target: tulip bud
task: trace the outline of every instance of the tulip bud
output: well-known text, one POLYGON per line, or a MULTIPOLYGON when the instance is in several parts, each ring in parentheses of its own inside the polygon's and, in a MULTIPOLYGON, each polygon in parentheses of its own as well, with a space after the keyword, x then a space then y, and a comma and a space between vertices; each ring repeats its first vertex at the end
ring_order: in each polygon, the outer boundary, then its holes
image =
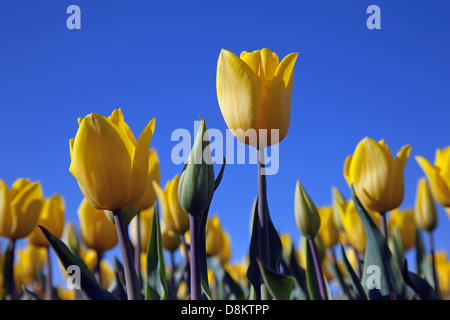
POLYGON ((215 190, 215 180, 210 147, 210 143, 204 119, 201 118, 201 124, 194 142, 191 152, 181 175, 178 187, 178 199, 181 206, 185 212, 193 216, 200 215, 209 207, 215 190))
POLYGON ((299 180, 297 182, 295 193, 295 217, 298 229, 303 236, 310 239, 314 239, 316 236, 320 226, 320 217, 317 209, 315 205, 310 198, 304 189, 299 180))
POLYGON ((169 251, 169 252, 173 252, 177 250, 180 245, 180 242, 178 234, 177 234, 172 230, 164 226, 162 226, 161 236, 162 240, 163 248, 169 251))
POLYGON ((344 230, 340 214, 339 206, 346 203, 345 199, 342 194, 337 188, 333 186, 332 189, 332 203, 333 217, 335 225, 338 229, 339 231, 343 231, 344 230))
POLYGON ((77 234, 76 233, 74 225, 72 222, 68 222, 65 226, 62 236, 62 240, 75 255, 79 256, 80 254, 80 246, 77 234))
POLYGON ((428 184, 425 178, 421 178, 418 183, 417 188, 416 195, 416 199, 414 211, 414 218, 416 223, 419 228, 425 230, 429 232, 433 231, 437 225, 437 214, 433 198, 428 184))

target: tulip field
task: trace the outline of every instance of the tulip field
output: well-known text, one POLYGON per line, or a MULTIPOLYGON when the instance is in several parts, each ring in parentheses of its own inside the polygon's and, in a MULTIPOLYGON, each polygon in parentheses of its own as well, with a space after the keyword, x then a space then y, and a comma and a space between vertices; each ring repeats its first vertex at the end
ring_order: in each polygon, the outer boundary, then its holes
MULTIPOLYGON (((357 141, 342 159, 330 157, 325 161, 337 163, 343 184, 323 186, 331 196, 329 205, 317 200, 307 168, 301 168, 301 164, 315 159, 317 151, 303 149, 304 140, 313 139, 319 145, 333 134, 328 132, 319 137, 305 132, 293 137, 295 144, 287 141, 304 123, 293 110, 309 108, 308 115, 322 113, 318 106, 299 105, 297 96, 305 94, 296 83, 306 84, 302 73, 311 53, 299 42, 287 47, 282 39, 238 49, 227 39, 206 66, 212 102, 195 110, 196 118, 182 120, 187 128, 194 120, 198 123, 185 158, 173 176, 168 172, 170 151, 166 145, 175 140, 160 123, 160 118, 176 118, 177 111, 168 105, 156 116, 151 107, 139 109, 141 129, 137 131, 132 103, 111 105, 106 113, 93 106, 74 113, 70 136, 60 145, 51 146, 67 154, 66 172, 55 171, 54 176, 68 174, 73 188, 79 193, 66 194, 59 192, 49 195, 46 191, 47 177, 36 170, 32 178, 22 175, 20 166, 0 170, 0 300, 204 300, 260 301, 275 300, 450 300, 450 257, 437 234, 446 234, 450 217, 450 136, 445 137, 447 146, 427 141, 435 156, 415 151, 407 133, 395 133, 398 140, 392 142, 392 133, 384 137, 381 124, 378 135, 354 133, 360 122, 371 121, 364 108, 346 111, 344 106, 337 107, 342 117, 338 121, 357 141), (232 170, 236 164, 225 152, 217 165, 217 129, 211 130, 210 122, 231 133, 233 142, 254 152, 256 164, 242 166, 243 170, 253 172, 253 181, 239 178, 232 170), (281 150, 290 143, 291 150, 279 158, 280 173, 284 164, 300 164, 281 184, 269 173, 268 150, 281 150), (236 184, 236 189, 251 188, 255 197, 245 200, 253 205, 236 212, 230 209, 239 201, 226 179, 236 184), (224 224, 227 214, 233 214, 233 225, 245 225, 249 230, 248 243, 237 239, 224 224), (289 195, 289 209, 278 213, 279 194, 277 188, 289 195), (276 224, 281 215, 294 225, 295 232, 286 232, 276 224), (413 185, 405 167, 415 167, 420 176, 413 185), (405 190, 412 190, 414 201, 405 204, 405 190), (69 199, 77 201, 77 209, 70 211, 65 204, 69 199), (1 176, 8 170, 17 175, 14 182, 1 176), (215 201, 220 195, 228 195, 219 209, 215 201), (349 114, 357 112, 359 120, 345 121, 349 114), (241 259, 232 255, 237 248, 246 253, 241 259), (161 132, 164 140, 155 140, 161 132)), ((77 29, 75 8, 73 29, 67 27, 71 36, 96 27, 88 12, 77 29)), ((184 67, 173 60, 176 67, 167 67, 166 73, 173 73, 173 88, 178 85, 180 76, 189 83, 184 67)), ((189 108, 196 103, 188 101, 196 94, 192 84, 187 90, 167 94, 182 96, 189 108)), ((388 21, 386 29, 366 28, 363 8, 363 32, 388 32, 392 27, 388 21)), ((317 172, 317 183, 329 180, 317 172)), ((150 92, 165 96, 167 88, 150 92)), ((57 117, 58 111, 48 111, 49 117, 57 117)), ((180 313, 194 314, 190 306, 180 313)), ((203 79, 200 70, 192 81, 203 79)), ((45 142, 36 138, 36 144, 45 142)))

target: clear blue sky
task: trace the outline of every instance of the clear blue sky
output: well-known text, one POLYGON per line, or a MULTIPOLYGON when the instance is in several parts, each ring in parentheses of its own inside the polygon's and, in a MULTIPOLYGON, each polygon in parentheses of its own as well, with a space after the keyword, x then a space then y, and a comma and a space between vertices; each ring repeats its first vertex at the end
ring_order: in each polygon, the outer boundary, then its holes
MULTIPOLYGON (((77 222, 76 211, 82 198, 76 180, 69 172, 69 140, 77 133, 77 118, 93 112, 109 115, 114 108, 121 108, 130 127, 138 135, 150 119, 156 117, 156 130, 151 145, 157 149, 161 161, 162 185, 182 170, 182 165, 173 165, 169 154, 176 143, 171 141, 171 132, 184 127, 193 133, 194 123, 201 114, 209 128, 227 129, 217 102, 215 81, 217 60, 222 47, 236 53, 268 47, 282 57, 292 52, 299 52, 294 79, 290 131, 280 145, 280 168, 278 174, 268 177, 268 199, 273 222, 280 232, 290 232, 297 242, 299 238, 293 213, 295 183, 299 178, 317 205, 331 204, 331 186, 336 185, 348 198, 350 194, 343 176, 344 160, 365 136, 385 140, 395 154, 404 144, 412 144, 412 153, 405 170, 405 196, 402 207, 413 206, 417 181, 423 174, 413 157, 418 154, 434 161, 435 149, 450 145, 449 122, 450 42, 449 1, 404 1, 360 0, 338 1, 118 1, 29 1, 9 0, 0 5, 0 177, 10 186, 17 177, 26 177, 41 181, 45 196, 60 192, 66 201, 67 219, 77 222), (71 3, 81 7, 81 30, 68 30, 66 9, 71 3), (381 7, 381 30, 368 30, 366 9, 372 3, 381 7)), ((256 165, 227 165, 222 183, 214 197, 210 214, 218 213, 224 227, 232 235, 233 259, 238 261, 246 254, 249 242, 249 219, 251 206, 257 191, 256 165)), ((436 234, 436 247, 449 249, 450 221, 439 206, 439 224, 436 234)))

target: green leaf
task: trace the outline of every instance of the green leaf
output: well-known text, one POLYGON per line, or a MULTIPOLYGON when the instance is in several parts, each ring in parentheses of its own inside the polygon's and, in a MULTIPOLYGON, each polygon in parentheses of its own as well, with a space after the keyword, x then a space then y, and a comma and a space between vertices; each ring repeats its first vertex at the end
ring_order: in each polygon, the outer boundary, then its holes
POLYGON ((390 229, 390 237, 388 241, 388 245, 400 269, 401 267, 402 269, 402 264, 404 252, 403 243, 400 232, 397 226, 394 226, 394 227, 390 229))
POLYGON ((291 295, 295 281, 294 279, 281 274, 265 266, 263 262, 257 257, 257 262, 265 285, 266 285, 271 295, 277 300, 290 300, 291 295))
POLYGON ((28 289, 23 285, 21 285, 21 288, 24 294, 24 299, 27 300, 41 300, 36 293, 33 292, 28 289))
POLYGON ((125 282, 123 278, 124 277, 124 273, 123 266, 118 260, 115 256, 114 258, 114 262, 113 267, 115 275, 115 277, 111 282, 109 286, 108 291, 110 292, 121 300, 127 300, 127 294, 125 290, 125 282))
POLYGON ((161 236, 158 203, 156 203, 153 218, 152 226, 150 234, 146 257, 147 261, 146 293, 145 296, 146 300, 166 300, 168 291, 167 284, 162 245, 162 240, 161 236))
POLYGON ((216 179, 215 180, 215 190, 217 189, 221 182, 223 175, 226 163, 226 160, 224 156, 223 158, 223 163, 220 171, 216 179))
POLYGON ((390 251, 386 240, 372 219, 358 199, 352 185, 352 198, 359 216, 363 225, 367 241, 366 244, 362 283, 370 300, 377 299, 391 299, 394 294, 396 299, 401 299, 405 298, 406 290, 402 275, 396 260, 392 255, 390 251), (375 288, 369 289, 368 283, 371 283, 372 275, 380 281, 379 289, 375 288), (379 277, 376 277, 376 271, 372 274, 369 267, 374 267, 379 268, 379 277))
POLYGON ((351 294, 349 288, 339 267, 336 260, 334 258, 332 262, 327 263, 326 267, 341 289, 343 293, 343 298, 347 300, 351 298, 351 294))
POLYGON ((431 262, 428 258, 424 245, 421 234, 420 229, 416 228, 416 266, 417 270, 416 272, 418 276, 423 276, 430 285, 434 287, 433 267, 431 262))
POLYGON ((362 286, 361 285, 359 277, 357 275, 353 269, 346 255, 344 248, 342 244, 340 244, 341 250, 341 254, 345 269, 347 272, 350 278, 351 283, 356 296, 356 300, 367 300, 367 297, 365 292, 362 286))
MULTIPOLYGON (((260 282, 261 276, 260 269, 256 260, 259 255, 258 230, 258 211, 257 198, 253 204, 251 229, 251 236, 249 254, 249 266, 247 272, 247 277, 252 285, 259 300, 261 296, 260 287, 260 282)), ((280 238, 269 215, 268 224, 269 232, 270 268, 279 273, 282 256, 282 246, 280 238)))
POLYGON ((419 276, 413 273, 408 271, 407 262, 405 258, 404 262, 402 272, 403 270, 403 276, 407 285, 411 287, 418 296, 423 300, 440 300, 436 294, 433 288, 428 282, 419 276))
POLYGON ((206 227, 209 210, 209 205, 201 217, 199 229, 200 263, 200 278, 202 290, 205 299, 211 300, 211 294, 209 289, 207 269, 207 264, 206 241, 206 227))
POLYGON ((115 296, 100 286, 94 275, 89 269, 81 258, 73 254, 71 250, 60 240, 53 235, 45 228, 39 225, 39 226, 50 245, 53 249, 66 270, 69 266, 74 265, 78 266, 81 272, 80 279, 81 292, 86 299, 91 300, 118 300, 115 296))
POLYGON ((322 300, 318 281, 313 258, 310 246, 307 243, 302 249, 306 250, 306 275, 307 285, 309 293, 311 300, 322 300))
POLYGON ((309 296, 306 277, 306 273, 304 269, 298 264, 296 256, 296 249, 293 243, 289 255, 289 261, 285 261, 282 259, 283 268, 286 274, 293 277, 295 281, 295 283, 292 295, 292 299, 303 300, 308 300, 309 296))

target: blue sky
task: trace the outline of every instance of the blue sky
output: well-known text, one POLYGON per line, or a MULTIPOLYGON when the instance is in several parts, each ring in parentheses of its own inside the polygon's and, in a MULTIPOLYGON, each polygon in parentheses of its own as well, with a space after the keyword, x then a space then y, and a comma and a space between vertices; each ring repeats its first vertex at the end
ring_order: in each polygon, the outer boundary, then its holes
MULTIPOLYGON (((235 53, 268 47, 281 58, 292 52, 299 52, 293 86, 291 124, 288 136, 280 143, 280 168, 276 175, 268 177, 268 200, 272 218, 280 233, 289 232, 297 242, 299 238, 293 212, 295 183, 299 178, 316 205, 331 204, 331 186, 336 185, 348 198, 350 194, 343 176, 343 165, 347 155, 352 154, 358 142, 366 136, 379 140, 384 138, 394 154, 405 144, 412 144, 412 151, 405 170, 405 196, 402 207, 413 206, 417 181, 423 174, 413 157, 418 154, 434 161, 435 150, 449 145, 450 53, 448 14, 450 1, 437 0, 428 6, 426 1, 362 1, 217 1, 16 1, 2 1, 0 20, 0 177, 10 186, 18 176, 41 181, 45 196, 60 192, 65 199, 67 220, 77 221, 76 212, 82 197, 75 179, 69 172, 69 140, 77 133, 77 118, 93 112, 109 115, 114 108, 121 108, 130 127, 137 136, 151 118, 156 118, 156 131, 150 146, 156 148, 161 162, 162 184, 181 172, 183 166, 172 164, 170 154, 176 142, 171 141, 171 133, 178 128, 186 128, 194 135, 194 122, 201 114, 209 128, 225 131, 226 127, 217 102, 215 81, 217 60, 222 47, 235 53), (381 30, 370 30, 366 27, 367 7, 373 3, 381 7, 381 30), (68 30, 66 7, 76 3, 81 9, 81 30, 68 30)), ((214 197, 210 214, 218 213, 224 227, 232 236, 232 259, 240 260, 248 250, 250 210, 257 191, 256 165, 227 165, 222 183, 214 197)), ((450 221, 439 206, 439 225, 435 233, 436 247, 449 249, 450 221)))

